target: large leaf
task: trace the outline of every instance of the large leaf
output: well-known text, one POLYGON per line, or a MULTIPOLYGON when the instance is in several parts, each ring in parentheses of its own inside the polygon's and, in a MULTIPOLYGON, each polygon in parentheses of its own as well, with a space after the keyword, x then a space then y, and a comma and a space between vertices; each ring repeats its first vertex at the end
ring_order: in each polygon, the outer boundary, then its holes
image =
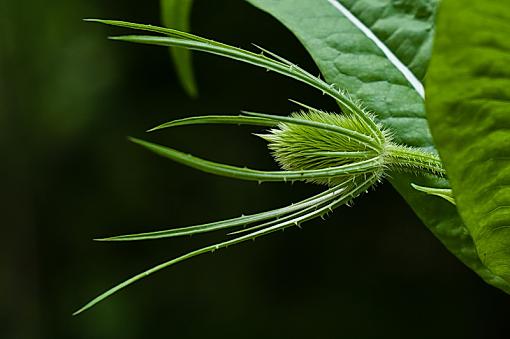
MULTIPOLYGON (((270 13, 292 31, 310 53, 326 80, 348 90, 355 98, 359 99, 378 116, 380 120, 394 132, 396 140, 405 144, 419 147, 435 152, 425 116, 424 104, 415 84, 398 68, 404 65, 419 79, 423 79, 426 71, 431 49, 434 19, 437 0, 406 0, 402 1, 378 0, 343 0, 340 4, 333 0, 288 0, 284 1, 266 0, 247 0, 254 5, 270 13), (386 46, 400 63, 394 61, 381 49, 381 45, 386 46), (374 35, 371 40, 364 29, 374 35)), ((399 175, 389 179, 421 219, 452 253, 489 283, 510 293, 510 285, 483 265, 476 252, 473 241, 453 205, 445 200, 415 190, 409 185, 419 179, 408 175, 399 175)), ((424 179, 419 184, 435 187, 446 187, 447 181, 424 179)))
POLYGON ((493 272, 510 283, 510 94, 510 2, 499 0, 443 0, 437 26, 438 34, 427 84, 428 91, 427 106, 433 134, 449 174, 458 209, 472 236, 482 262, 493 272))
MULTIPOLYGON (((162 22, 165 27, 176 29, 187 32, 190 30, 190 16, 193 3, 193 0, 160 0, 161 14, 162 22)), ((191 54, 189 50, 171 47, 170 50, 171 55, 174 62, 177 74, 183 88, 192 97, 196 97, 198 93, 193 70, 191 54)))

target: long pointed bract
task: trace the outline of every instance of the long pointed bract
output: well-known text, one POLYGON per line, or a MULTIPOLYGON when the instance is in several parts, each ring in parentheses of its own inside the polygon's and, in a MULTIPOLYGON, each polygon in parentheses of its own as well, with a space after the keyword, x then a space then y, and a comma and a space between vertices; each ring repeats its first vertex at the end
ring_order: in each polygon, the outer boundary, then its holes
POLYGON ((383 137, 376 123, 361 110, 358 106, 346 93, 332 85, 314 76, 308 72, 271 52, 267 51, 265 52, 277 60, 268 57, 262 54, 258 54, 225 44, 184 32, 167 28, 126 22, 114 20, 86 19, 94 22, 163 34, 170 37, 138 36, 126 36, 114 38, 119 40, 172 47, 180 47, 217 54, 271 70, 303 82, 319 90, 335 99, 344 111, 350 112, 356 115, 366 122, 374 134, 383 137))
POLYGON ((131 141, 140 145, 164 157, 196 169, 209 173, 244 180, 263 182, 266 181, 284 181, 282 182, 322 178, 332 178, 348 174, 358 174, 367 173, 381 168, 381 160, 378 156, 368 159, 340 166, 321 169, 307 170, 283 171, 265 171, 239 167, 222 164, 203 159, 166 147, 134 138, 130 138, 131 141))
POLYGON ((284 215, 312 206, 326 202, 333 198, 336 190, 337 192, 342 185, 338 185, 297 203, 292 204, 288 206, 268 211, 210 223, 159 231, 134 234, 123 235, 100 239, 95 239, 99 241, 125 241, 140 240, 157 239, 202 233, 215 231, 223 229, 242 226, 274 218, 278 218, 284 215))
POLYGON ((358 186, 347 192, 341 190, 338 197, 331 203, 305 215, 247 234, 243 236, 199 249, 188 253, 172 260, 163 263, 134 276, 127 280, 103 293, 72 314, 76 315, 92 307, 103 300, 122 289, 156 272, 190 258, 243 242, 249 240, 290 227, 322 215, 346 203, 365 191, 371 186, 376 179, 376 175, 370 175, 365 181, 358 186))
POLYGON ((147 131, 150 132, 172 127, 192 125, 211 124, 228 124, 245 125, 260 126, 271 127, 276 126, 278 122, 270 119, 253 117, 243 116, 212 115, 207 116, 200 116, 192 117, 181 119, 174 120, 157 126, 147 131))

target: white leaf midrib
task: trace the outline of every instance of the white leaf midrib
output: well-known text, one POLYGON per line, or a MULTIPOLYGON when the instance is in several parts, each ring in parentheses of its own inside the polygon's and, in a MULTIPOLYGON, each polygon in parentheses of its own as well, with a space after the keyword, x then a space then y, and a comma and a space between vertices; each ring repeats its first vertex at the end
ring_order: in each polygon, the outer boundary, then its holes
POLYGON ((334 0, 326 0, 344 16, 381 50, 388 59, 403 75, 406 79, 421 97, 424 98, 425 94, 424 86, 420 81, 408 67, 387 47, 385 43, 381 40, 360 20, 342 4, 338 1, 334 0))

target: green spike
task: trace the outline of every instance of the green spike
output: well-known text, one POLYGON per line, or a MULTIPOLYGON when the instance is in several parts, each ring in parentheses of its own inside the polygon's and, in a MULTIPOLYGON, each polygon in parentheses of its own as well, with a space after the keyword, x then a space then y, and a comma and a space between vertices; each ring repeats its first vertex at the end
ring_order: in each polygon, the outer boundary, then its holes
POLYGON ((318 203, 322 203, 329 200, 331 195, 342 186, 339 185, 297 203, 284 207, 268 211, 250 215, 244 215, 239 217, 220 221, 187 227, 135 234, 124 235, 98 239, 95 241, 127 241, 142 240, 157 239, 181 236, 186 235, 190 235, 246 225, 282 216, 307 207, 314 206, 318 203))
POLYGON ((181 119, 171 121, 157 126, 147 131, 150 132, 158 130, 172 127, 192 125, 207 124, 229 124, 246 125, 261 126, 272 127, 278 124, 273 120, 262 118, 251 117, 241 116, 230 116, 210 115, 208 116, 204 116, 192 117, 181 119))
POLYGON ((333 89, 330 85, 297 66, 271 52, 266 52, 278 60, 275 60, 262 55, 251 52, 188 33, 166 28, 149 25, 138 24, 113 20, 87 19, 89 21, 101 23, 116 26, 153 32, 167 35, 169 38, 164 37, 142 36, 134 36, 118 37, 113 39, 140 43, 151 44, 172 47, 182 47, 211 53, 221 55, 271 70, 303 82, 313 87, 334 98, 344 110, 352 113, 358 116, 367 123, 375 134, 379 133, 379 129, 376 123, 362 112, 359 109, 355 102, 347 95, 341 91, 333 89))
POLYGON ((329 168, 309 170, 281 171, 266 171, 243 168, 218 163, 206 160, 166 147, 134 138, 129 138, 129 140, 146 148, 157 154, 193 168, 209 173, 243 180, 256 181, 274 181, 305 180, 319 178, 338 177, 344 175, 350 175, 368 172, 376 170, 381 167, 380 159, 376 157, 369 159, 344 165, 329 168))
POLYGON ((293 220, 289 220, 248 234, 237 238, 208 246, 188 253, 179 257, 163 263, 132 277, 108 290, 95 298, 72 314, 78 315, 122 289, 156 272, 190 258, 206 253, 224 248, 236 244, 278 231, 291 226, 296 223, 304 222, 319 216, 323 214, 326 210, 332 210, 359 195, 365 190, 367 185, 372 185, 372 180, 376 179, 376 175, 371 175, 369 179, 360 186, 342 195, 329 204, 310 213, 299 217, 293 220))

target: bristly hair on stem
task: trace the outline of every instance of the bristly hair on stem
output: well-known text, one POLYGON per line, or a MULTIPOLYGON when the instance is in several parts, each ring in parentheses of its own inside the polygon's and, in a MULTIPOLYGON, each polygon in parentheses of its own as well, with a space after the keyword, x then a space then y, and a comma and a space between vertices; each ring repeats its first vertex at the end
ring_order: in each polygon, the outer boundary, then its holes
MULTIPOLYGON (((179 228, 109 237, 95 240, 102 241, 128 241, 158 239, 229 229, 229 235, 240 235, 234 238, 193 251, 136 275, 101 294, 74 313, 79 314, 127 286, 162 269, 198 255, 210 252, 294 226, 319 217, 323 217, 338 207, 349 203, 384 179, 391 172, 405 171, 421 175, 446 176, 438 156, 408 146, 396 144, 393 140, 391 132, 376 121, 375 116, 354 100, 344 91, 312 75, 284 58, 257 46, 261 53, 251 52, 188 33, 166 28, 111 20, 87 20, 111 25, 157 33, 164 36, 122 36, 111 39, 137 43, 186 48, 215 54, 267 69, 302 82, 333 98, 340 106, 341 114, 326 112, 295 101, 302 109, 286 117, 245 111, 239 116, 218 115, 186 118, 167 122, 148 131, 153 131, 182 126, 205 124, 218 124, 249 125, 269 128, 265 132, 256 134, 268 142, 268 147, 282 170, 270 171, 233 166, 199 158, 168 147, 133 138, 131 141, 159 155, 188 166, 208 173, 257 182, 272 181, 304 181, 329 186, 326 190, 316 195, 285 207, 226 220, 179 228)), ((434 191, 419 186, 421 191, 446 197, 447 193, 434 191)))

